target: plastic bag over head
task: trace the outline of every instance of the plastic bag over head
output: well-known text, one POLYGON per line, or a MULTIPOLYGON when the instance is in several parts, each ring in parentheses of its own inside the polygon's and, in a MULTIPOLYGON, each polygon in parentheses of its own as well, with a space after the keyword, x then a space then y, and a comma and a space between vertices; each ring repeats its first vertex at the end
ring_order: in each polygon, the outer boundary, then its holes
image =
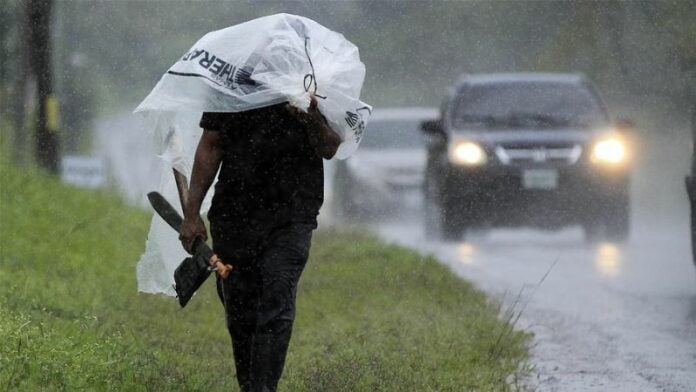
MULTIPOLYGON (((202 131, 197 124, 203 112, 241 112, 286 102, 307 111, 312 93, 317 97, 318 107, 330 126, 343 139, 335 156, 340 159, 348 158, 358 147, 372 111, 372 107, 359 100, 365 74, 364 64, 360 61, 358 48, 340 34, 328 29, 308 18, 287 14, 277 14, 256 19, 207 34, 194 44, 164 75, 134 112, 142 114, 143 128, 153 135, 162 161, 158 191, 178 208, 178 197, 171 169, 175 168, 186 176, 190 176, 196 145, 202 131)), ((177 234, 155 215, 152 221, 145 252, 137 266, 138 287, 140 291, 173 295, 173 274, 180 261, 187 256, 180 245, 177 234)), ((207 210, 211 196, 210 191, 201 212, 207 210)))
POLYGON ((289 14, 278 14, 260 18, 206 34, 167 71, 152 91, 137 108, 135 112, 158 111, 239 112, 286 102, 305 110, 309 107, 310 94, 316 94, 319 109, 333 130, 341 136, 342 142, 336 155, 340 160, 349 157, 358 147, 372 108, 359 99, 365 75, 365 65, 360 61, 358 48, 340 34, 328 29, 308 18, 289 14))

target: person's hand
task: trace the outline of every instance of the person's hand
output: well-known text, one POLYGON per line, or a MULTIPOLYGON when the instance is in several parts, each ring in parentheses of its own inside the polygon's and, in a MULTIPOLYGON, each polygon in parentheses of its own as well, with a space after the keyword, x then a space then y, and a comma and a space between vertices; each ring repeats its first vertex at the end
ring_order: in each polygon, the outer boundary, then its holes
POLYGON ((207 230, 201 217, 198 214, 194 219, 186 218, 184 219, 180 228, 180 234, 179 238, 184 248, 189 254, 193 254, 193 246, 197 238, 201 238, 205 242, 207 239, 207 230))
POLYGON ((310 105, 306 112, 294 106, 287 104, 286 107, 290 114, 297 119, 297 120, 305 125, 311 126, 315 126, 319 124, 325 124, 325 120, 318 108, 318 103, 315 96, 311 95, 310 105))
POLYGON ((325 159, 331 159, 335 154, 342 140, 340 136, 334 131, 330 127, 318 108, 318 104, 315 96, 311 95, 310 105, 307 112, 305 112, 289 104, 286 106, 289 113, 305 126, 310 143, 317 155, 325 159))

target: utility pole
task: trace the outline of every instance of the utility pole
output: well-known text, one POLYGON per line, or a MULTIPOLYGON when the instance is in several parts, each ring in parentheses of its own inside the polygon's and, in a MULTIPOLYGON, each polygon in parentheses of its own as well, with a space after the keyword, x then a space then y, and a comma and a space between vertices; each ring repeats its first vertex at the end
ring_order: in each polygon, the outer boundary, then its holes
POLYGON ((50 26, 53 0, 29 0, 26 10, 29 27, 29 61, 30 68, 36 79, 37 84, 38 108, 38 118, 35 139, 35 151, 37 163, 43 168, 57 175, 60 165, 60 141, 58 131, 59 123, 58 102, 53 90, 50 26))
POLYGON ((17 165, 21 166, 26 163, 26 157, 27 131, 25 122, 26 120, 26 109, 28 86, 28 72, 27 68, 28 50, 28 37, 30 33, 30 27, 27 12, 27 6, 24 2, 19 2, 15 9, 17 21, 15 26, 17 43, 13 51, 16 57, 16 62, 13 68, 14 74, 12 85, 11 101, 8 105, 11 109, 10 111, 11 123, 14 129, 14 161, 17 165))

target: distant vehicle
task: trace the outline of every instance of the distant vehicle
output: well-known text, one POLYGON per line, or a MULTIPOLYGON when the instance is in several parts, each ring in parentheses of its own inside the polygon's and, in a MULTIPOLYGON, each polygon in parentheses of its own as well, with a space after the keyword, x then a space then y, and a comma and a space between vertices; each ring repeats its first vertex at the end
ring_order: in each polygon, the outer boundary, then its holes
POLYGON ((344 161, 337 161, 335 172, 333 193, 335 214, 341 221, 355 221, 372 217, 389 216, 400 210, 411 199, 420 197, 426 156, 424 139, 419 130, 421 122, 434 120, 439 116, 436 108, 407 107, 409 108, 394 108, 376 109, 371 117, 366 130, 366 135, 355 155, 344 161))
POLYGON ((528 225, 546 228, 558 228, 566 225, 581 224, 588 239, 624 240, 629 234, 629 185, 631 169, 630 148, 625 128, 631 122, 623 121, 623 127, 611 123, 606 108, 593 87, 584 76, 572 74, 520 74, 464 75, 451 89, 445 100, 441 119, 422 124, 422 130, 429 136, 427 166, 424 189, 426 233, 446 239, 460 239, 468 229, 528 225))

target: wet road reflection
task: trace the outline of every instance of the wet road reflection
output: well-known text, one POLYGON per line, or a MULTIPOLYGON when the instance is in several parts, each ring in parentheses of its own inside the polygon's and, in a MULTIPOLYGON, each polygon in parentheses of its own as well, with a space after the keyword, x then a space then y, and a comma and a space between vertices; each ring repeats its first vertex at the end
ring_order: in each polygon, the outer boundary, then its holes
POLYGON ((463 264, 470 265, 474 263, 475 259, 475 253, 476 249, 474 245, 470 243, 465 242, 457 246, 457 250, 459 255, 459 261, 463 264))
POLYGON ((622 252, 618 245, 610 242, 606 242, 597 245, 594 265, 597 272, 602 276, 611 278, 617 276, 621 273, 622 261, 622 252))

